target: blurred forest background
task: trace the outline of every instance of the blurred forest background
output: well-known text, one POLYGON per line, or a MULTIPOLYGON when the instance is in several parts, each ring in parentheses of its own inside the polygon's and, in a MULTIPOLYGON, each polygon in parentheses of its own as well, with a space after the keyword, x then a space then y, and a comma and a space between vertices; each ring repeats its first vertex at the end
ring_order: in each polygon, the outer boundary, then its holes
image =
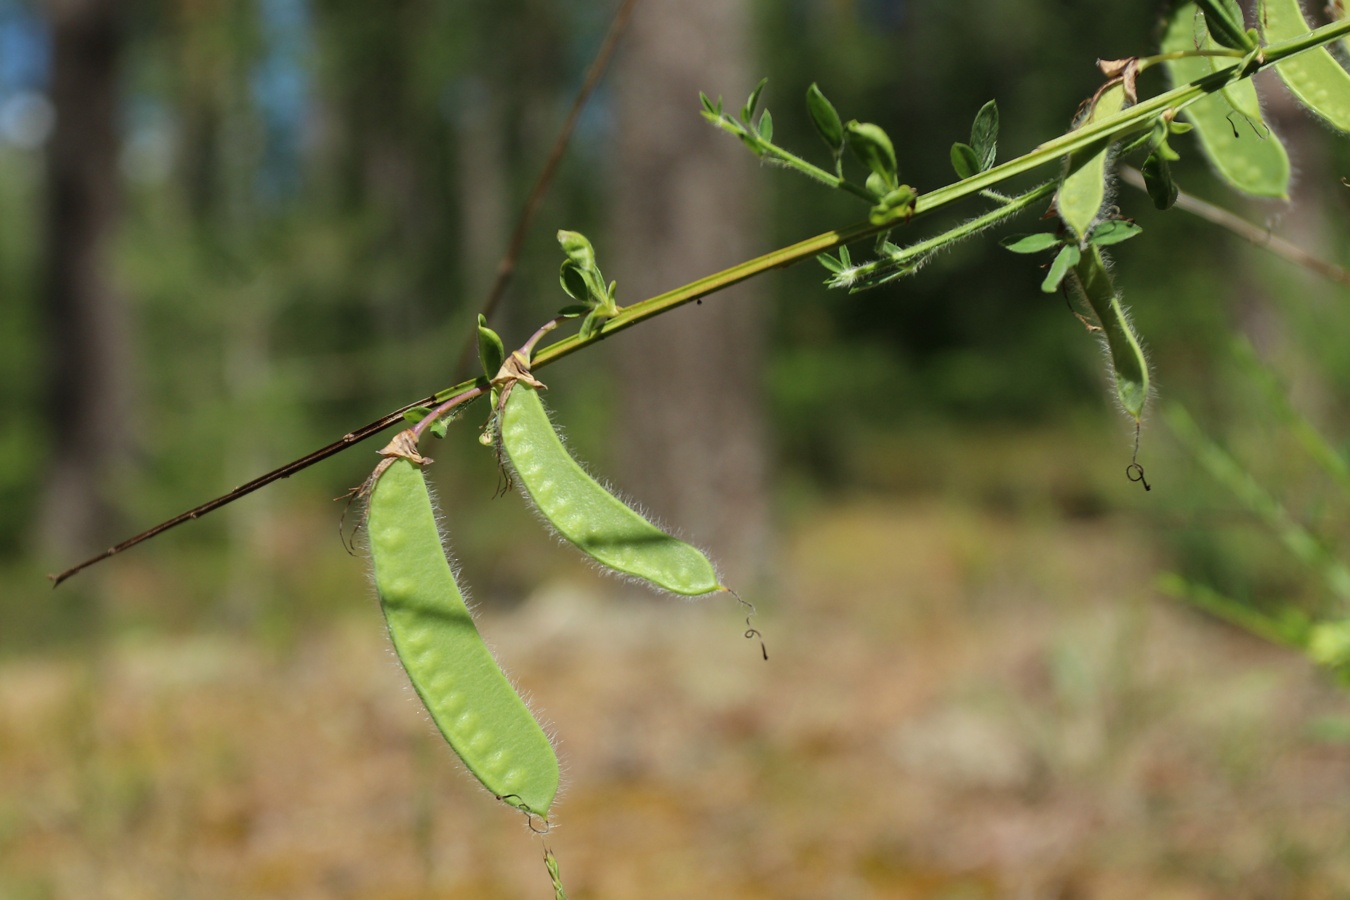
MULTIPOLYGON (((1143 193, 1122 185, 1116 201, 1146 232, 1115 253, 1117 277, 1150 349, 1161 402, 1182 404, 1321 547, 1315 567, 1187 452, 1155 413, 1139 448, 1153 491, 1125 480, 1134 435, 1109 398, 1098 347, 1029 260, 975 240, 904 280, 856 297, 826 292, 819 267, 787 269, 629 332, 547 370, 551 402, 578 455, 714 555, 760 611, 771 661, 742 639, 737 611, 717 602, 676 603, 597 576, 496 490, 495 460, 477 443, 478 408, 430 450, 447 528, 489 642, 556 733, 569 784, 551 838, 570 888, 581 897, 1333 897, 1350 895, 1350 714, 1343 691, 1305 660, 1166 595, 1159 585, 1215 591, 1229 618, 1346 614, 1333 586, 1350 528, 1344 490, 1288 409, 1316 428, 1344 467, 1350 382, 1348 292, 1180 211, 1156 214, 1143 193)), ((378 438, 52 588, 43 576, 459 379, 456 367, 515 220, 617 5, 569 0, 250 0, 0 0, 0 888, 0 897, 546 897, 538 839, 465 777, 401 681, 364 568, 339 541, 340 495, 369 474, 378 438)), ((947 154, 984 101, 999 101, 1003 160, 1062 132, 1100 82, 1094 60, 1149 53, 1161 10, 1152 4, 866 0, 641 0, 612 67, 583 115, 495 324, 513 347, 559 307, 557 228, 585 231, 626 304, 864 215, 857 202, 766 167, 698 117, 699 89, 737 106, 762 75, 780 144, 824 158, 801 99, 814 80, 848 117, 881 123, 896 141, 903 180, 925 190, 953 181, 947 154)), ((1182 140, 1178 182, 1339 266, 1350 265, 1350 141, 1329 134, 1263 78, 1265 105, 1299 172, 1292 205, 1246 202, 1219 185, 1182 140)))

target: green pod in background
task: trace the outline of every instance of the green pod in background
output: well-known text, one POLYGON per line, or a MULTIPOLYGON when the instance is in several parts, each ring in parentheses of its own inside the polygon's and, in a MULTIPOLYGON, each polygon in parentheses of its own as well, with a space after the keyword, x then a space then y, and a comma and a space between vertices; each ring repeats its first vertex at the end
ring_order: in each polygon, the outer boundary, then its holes
MULTIPOLYGON (((1276 63, 1276 70, 1292 94, 1308 109, 1341 132, 1350 132, 1350 74, 1325 47, 1317 47, 1276 63)), ((1293 39, 1311 31, 1297 0, 1264 0, 1261 19, 1267 42, 1276 42, 1293 39)))
MULTIPOLYGON (((1071 158, 1056 197, 1056 208, 1060 216, 1078 241, 1083 242, 1096 221, 1107 198, 1109 146, 1103 146, 1098 150, 1085 150, 1071 158)), ((1077 127, 1082 127, 1107 118, 1123 110, 1127 101, 1123 82, 1108 86, 1095 100, 1091 109, 1077 127)))
POLYGON ((1095 244, 1084 249, 1079 260, 1072 270, 1071 283, 1091 308, 1103 332, 1111 360, 1113 383, 1120 406, 1137 422, 1141 419, 1150 392, 1148 363, 1140 340, 1124 311, 1100 251, 1095 244))
POLYGON ((366 524, 377 589, 393 646, 413 685, 442 735, 484 787, 509 805, 545 819, 560 783, 559 763, 549 739, 503 673, 475 627, 447 560, 412 432, 403 432, 381 453, 387 457, 372 477, 366 524))
POLYGON ((564 537, 597 562, 620 573, 640 578, 659 588, 679 595, 694 596, 728 590, 721 585, 712 564, 701 551, 658 528, 588 475, 564 447, 534 387, 520 380, 511 385, 503 406, 498 432, 502 451, 514 471, 517 480, 543 518, 564 537))
MULTIPOLYGON (((1237 190, 1257 196, 1287 199, 1290 176, 1290 165, 1286 151, 1276 135, 1261 121, 1254 88, 1249 80, 1227 86, 1223 92, 1207 95, 1186 106, 1182 114, 1191 124, 1202 151, 1218 175, 1237 190)), ((1173 10, 1161 47, 1163 53, 1196 51, 1196 6, 1188 2, 1180 4, 1173 10)), ((1174 86, 1180 86, 1214 74, 1217 66, 1204 57, 1190 56, 1166 61, 1165 65, 1174 86)))

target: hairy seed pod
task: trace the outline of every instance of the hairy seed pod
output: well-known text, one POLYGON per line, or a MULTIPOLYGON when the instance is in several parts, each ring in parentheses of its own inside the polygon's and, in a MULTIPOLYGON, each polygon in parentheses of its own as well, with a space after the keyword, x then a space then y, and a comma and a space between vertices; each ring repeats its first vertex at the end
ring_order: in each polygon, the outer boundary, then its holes
POLYGON ((414 687, 443 736, 485 788, 510 805, 545 819, 559 785, 559 763, 549 740, 484 643, 465 604, 445 554, 414 439, 405 431, 383 453, 388 457, 376 471, 370 491, 367 525, 375 582, 394 648, 414 687))
POLYGON ((692 596, 727 590, 719 582, 713 565, 702 552, 659 529, 588 475, 564 447, 534 387, 520 380, 511 387, 505 401, 498 430, 502 451, 514 470, 516 478, 541 515, 557 532, 599 563, 618 572, 646 580, 657 587, 676 594, 692 596))
MULTIPOLYGON (((1183 115, 1192 125, 1202 151, 1218 175, 1239 191, 1258 196, 1286 199, 1290 180, 1290 165, 1287 153, 1277 137, 1261 119, 1255 89, 1248 80, 1227 86, 1223 92, 1204 96, 1184 108, 1183 115)), ((1195 5, 1188 2, 1175 7, 1162 42, 1162 53, 1197 51, 1195 33, 1195 5)), ((1212 63, 1205 58, 1191 56, 1166 61, 1165 66, 1175 87, 1203 78, 1237 62, 1212 63)))
POLYGON ((1101 327, 1111 360, 1114 387, 1121 406, 1136 422, 1140 420, 1149 395, 1149 380, 1148 363, 1139 338, 1124 311, 1098 246, 1089 245, 1072 271, 1071 283, 1091 308, 1101 327))
MULTIPOLYGON (((1350 74, 1324 46, 1302 52, 1276 64, 1276 70, 1290 91, 1304 106, 1333 127, 1343 132, 1350 132, 1350 74)), ((1274 42, 1296 38, 1311 31, 1297 0, 1264 0, 1262 20, 1267 41, 1274 42)))

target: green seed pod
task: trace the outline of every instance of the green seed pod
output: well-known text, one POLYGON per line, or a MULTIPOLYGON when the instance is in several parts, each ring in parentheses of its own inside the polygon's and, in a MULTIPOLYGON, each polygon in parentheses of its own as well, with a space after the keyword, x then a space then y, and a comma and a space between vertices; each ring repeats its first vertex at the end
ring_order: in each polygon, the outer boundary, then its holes
POLYGON ((446 558, 421 466, 427 461, 418 455, 412 432, 403 432, 381 453, 387 457, 372 477, 367 523, 374 578, 394 648, 413 685, 443 736, 479 781, 500 800, 545 819, 559 785, 559 763, 547 737, 499 667, 475 627, 446 558))
MULTIPOLYGON (((1350 132, 1350 75, 1325 47, 1317 47, 1277 63, 1276 70, 1287 87, 1302 104, 1333 127, 1343 132, 1350 132)), ((1298 37, 1311 31, 1297 0, 1264 0, 1262 19, 1267 42, 1277 42, 1298 37)))
MULTIPOLYGON (((1091 148, 1071 157, 1056 197, 1056 207, 1060 216, 1077 240, 1083 241, 1098 218, 1107 198, 1109 145, 1095 150, 1091 148)), ((1119 82, 1105 89, 1096 99, 1091 109, 1078 125, 1082 127, 1118 114, 1126 106, 1126 96, 1123 82, 1119 82)))
POLYGON ((591 478, 565 449, 534 387, 517 380, 506 395, 498 429, 501 449, 513 468, 517 480, 544 519, 584 553, 610 569, 645 580, 675 594, 694 596, 726 590, 719 582, 713 566, 702 552, 659 529, 591 478))
POLYGON ((1091 308, 1101 327, 1111 359, 1114 385, 1120 405, 1136 421, 1140 420, 1149 395, 1149 376, 1147 360, 1140 341, 1121 305, 1099 248, 1089 244, 1071 271, 1071 283, 1091 308))
MULTIPOLYGON (((1286 199, 1290 177, 1290 166, 1287 154, 1275 134, 1261 122, 1254 88, 1248 80, 1228 87, 1224 93, 1205 96, 1187 106, 1182 113, 1192 125, 1202 151, 1220 177, 1238 190, 1252 195, 1286 199), (1234 115, 1235 110, 1251 121, 1234 115)), ((1160 47, 1164 53, 1196 51, 1194 28, 1195 5, 1188 2, 1176 6, 1160 47)), ((1206 77, 1216 70, 1208 59, 1191 56, 1164 62, 1172 82, 1178 86, 1206 77)), ((1235 65, 1224 61, 1219 67, 1235 65)))

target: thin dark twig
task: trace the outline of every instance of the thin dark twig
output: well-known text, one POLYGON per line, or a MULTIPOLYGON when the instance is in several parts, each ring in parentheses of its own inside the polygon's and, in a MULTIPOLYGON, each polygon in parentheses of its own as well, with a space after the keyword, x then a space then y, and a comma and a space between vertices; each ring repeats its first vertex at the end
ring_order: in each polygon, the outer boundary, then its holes
MULTIPOLYGON (((528 234, 540 207, 554 179, 581 113, 608 66, 619 41, 639 0, 625 0, 616 13, 554 142, 548 158, 520 214, 506 251, 499 264, 495 278, 481 312, 487 320, 491 322, 514 272, 528 234)), ((471 333, 463 348, 456 369, 457 377, 463 378, 469 376, 476 354, 476 333, 471 333)))
MULTIPOLYGON (((490 319, 498 306, 513 273, 528 231, 554 177, 581 112, 605 70, 638 0, 625 0, 616 14, 566 118, 543 170, 526 203, 483 309, 484 315, 490 319)), ((50 576, 54 587, 80 571, 113 556, 185 522, 194 520, 248 494, 330 457, 403 421, 403 413, 417 406, 428 406, 438 401, 434 395, 388 414, 303 457, 256 478, 223 495, 180 514, 132 537, 58 574, 50 576)), ((476 348, 476 334, 466 344, 458 366, 459 371, 468 371, 476 348)))
POLYGON ((54 587, 71 576, 94 564, 124 551, 178 525, 198 518, 250 493, 311 466, 379 433, 396 424, 405 421, 403 413, 410 409, 436 402, 433 396, 408 405, 345 435, 338 440, 237 487, 225 494, 182 513, 132 537, 56 575, 50 576, 54 587))

